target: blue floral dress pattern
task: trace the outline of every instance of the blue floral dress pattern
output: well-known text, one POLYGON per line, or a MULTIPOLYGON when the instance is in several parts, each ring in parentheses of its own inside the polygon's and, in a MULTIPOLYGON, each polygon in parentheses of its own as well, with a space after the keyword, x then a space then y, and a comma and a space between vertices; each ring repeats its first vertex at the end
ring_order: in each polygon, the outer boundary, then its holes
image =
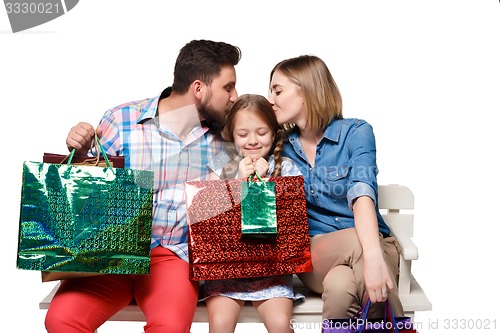
MULTIPOLYGON (((294 300, 304 300, 305 296, 299 293, 294 293, 292 286, 293 275, 282 275, 278 276, 274 276, 234 279, 213 280, 205 281, 200 288, 200 301, 203 301, 212 296, 223 296, 235 299, 247 301, 259 301, 279 297, 288 298, 294 300)), ((289 176, 301 175, 300 171, 291 160, 287 158, 283 158, 282 167, 282 176, 289 176)), ((268 161, 269 165, 268 176, 273 172, 275 165, 272 155, 268 161)), ((213 161, 212 166, 218 163, 213 161)), ((221 168, 212 168, 216 170, 221 168)))
POLYGON ((200 290, 201 302, 212 296, 225 296, 234 299, 249 301, 259 301, 279 297, 288 298, 294 300, 304 300, 305 298, 302 294, 293 292, 292 283, 292 275, 283 275, 277 276, 251 278, 216 280, 205 281, 200 290))

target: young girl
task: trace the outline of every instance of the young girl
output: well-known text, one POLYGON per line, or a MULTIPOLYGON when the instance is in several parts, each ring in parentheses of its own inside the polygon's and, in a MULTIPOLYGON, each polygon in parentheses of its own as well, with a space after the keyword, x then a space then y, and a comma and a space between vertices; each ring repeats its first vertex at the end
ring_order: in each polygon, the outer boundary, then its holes
MULTIPOLYGON (((281 157, 282 143, 281 132, 275 115, 271 105, 264 96, 247 94, 240 97, 233 106, 227 117, 227 121, 222 133, 223 138, 228 142, 234 143, 236 151, 227 155, 218 155, 209 165, 213 172, 212 179, 223 178, 247 178, 256 172, 264 176, 283 176, 300 175, 299 171, 289 159, 281 157), (274 145, 273 156, 267 157, 274 145)), ((209 317, 209 333, 234 332, 240 311, 246 301, 252 301, 269 333, 293 332, 290 325, 293 300, 302 299, 302 295, 295 295, 292 289, 292 275, 279 276, 205 281, 204 297, 206 301, 209 317)))

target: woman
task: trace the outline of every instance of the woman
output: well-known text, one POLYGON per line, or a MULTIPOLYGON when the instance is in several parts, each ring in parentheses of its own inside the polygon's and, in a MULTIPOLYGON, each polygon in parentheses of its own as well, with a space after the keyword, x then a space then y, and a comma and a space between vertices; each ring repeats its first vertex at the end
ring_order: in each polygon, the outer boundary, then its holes
POLYGON ((342 102, 340 93, 326 64, 318 57, 305 55, 281 61, 271 70, 269 100, 272 104, 279 123, 283 125, 291 124, 288 138, 284 145, 282 155, 291 159, 299 168, 304 177, 311 241, 313 272, 299 275, 304 284, 314 292, 321 293, 324 301, 323 314, 324 319, 349 318, 356 314, 369 297, 372 303, 369 316, 381 316, 382 302, 388 299, 396 316, 403 315, 402 306, 398 296, 395 280, 398 273, 398 263, 399 255, 393 238, 377 207, 377 176, 375 139, 372 128, 367 122, 359 119, 344 119, 342 115, 342 102))

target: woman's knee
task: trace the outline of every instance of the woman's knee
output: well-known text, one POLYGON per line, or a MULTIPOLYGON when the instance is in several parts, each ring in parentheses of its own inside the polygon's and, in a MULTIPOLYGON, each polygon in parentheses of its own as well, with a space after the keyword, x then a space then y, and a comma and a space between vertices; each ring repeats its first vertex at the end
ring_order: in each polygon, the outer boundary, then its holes
POLYGON ((351 267, 345 265, 341 265, 333 268, 327 273, 323 281, 323 294, 327 293, 327 294, 340 296, 346 294, 351 294, 355 295, 357 288, 355 279, 353 271, 351 267))
POLYGON ((355 314, 359 306, 359 299, 357 293, 357 287, 353 271, 349 266, 340 265, 333 268, 324 278, 323 285, 324 290, 322 296, 324 302, 323 309, 323 317, 326 319, 331 319, 348 318, 355 314))
POLYGON ((333 267, 340 265, 351 265, 362 257, 362 248, 357 234, 354 228, 350 228, 332 232, 327 234, 317 235, 311 239, 311 255, 313 267, 316 270, 325 274, 333 267))

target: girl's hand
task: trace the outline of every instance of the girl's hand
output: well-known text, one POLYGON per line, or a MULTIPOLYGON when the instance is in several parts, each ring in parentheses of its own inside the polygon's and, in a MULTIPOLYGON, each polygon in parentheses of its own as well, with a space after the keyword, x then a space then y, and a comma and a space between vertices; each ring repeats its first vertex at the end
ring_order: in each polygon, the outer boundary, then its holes
POLYGON ((253 161, 249 157, 245 157, 239 162, 238 173, 238 177, 241 178, 246 178, 254 174, 254 166, 253 161))
POLYGON ((258 173, 261 177, 265 177, 267 174, 269 166, 267 161, 262 157, 255 161, 254 162, 254 171, 258 172, 258 173))
POLYGON ((252 175, 257 172, 262 176, 266 176, 268 169, 268 162, 262 157, 257 160, 253 160, 249 157, 245 157, 240 161, 238 171, 238 178, 246 178, 252 175))

